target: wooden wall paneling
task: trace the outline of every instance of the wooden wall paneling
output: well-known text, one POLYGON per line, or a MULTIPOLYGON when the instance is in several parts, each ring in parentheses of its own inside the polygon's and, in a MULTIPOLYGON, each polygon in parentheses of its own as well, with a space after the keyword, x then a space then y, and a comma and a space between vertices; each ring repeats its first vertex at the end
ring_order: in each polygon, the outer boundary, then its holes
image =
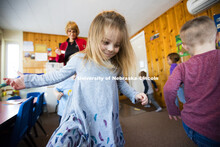
POLYGON ((203 16, 208 16, 208 9, 207 11, 203 11, 203 12, 196 15, 195 14, 196 17, 203 16))
MULTIPOLYGON (((49 40, 48 42, 49 35, 45 34, 41 34, 41 38, 40 41, 41 39, 41 44, 44 45, 46 45, 46 51, 44 52, 41 53, 48 53, 47 50, 47 48, 51 47, 49 45, 49 40)), ((47 61, 38 61, 37 64, 38 62, 38 66, 39 68, 34 71, 37 73, 44 73, 45 71, 46 62, 49 62, 47 61)))
MULTIPOLYGON (((155 42, 155 39, 151 41, 152 47, 151 45, 151 50, 152 50, 151 54, 153 61, 153 75, 151 76, 158 76, 159 72, 157 71, 159 70, 158 67, 159 66, 157 60, 158 60, 158 56, 157 51, 158 53, 157 48, 157 42, 155 42)), ((155 26, 155 22, 153 22, 153 28, 152 32, 153 34, 152 35, 156 34, 155 26)))
MULTIPOLYGON (((32 63, 35 64, 31 67, 35 67, 34 72, 35 73, 39 73, 44 72, 45 64, 47 61, 38 61, 32 60, 32 63)), ((46 39, 45 34, 39 33, 35 33, 34 37, 35 35, 34 49, 37 44, 44 45, 48 45, 45 43, 47 42, 43 40, 46 39)), ((41 53, 48 53, 45 51, 43 52, 38 52, 41 53)), ((37 52, 35 49, 35 53, 37 52)))
POLYGON ((154 70, 153 66, 154 62, 153 63, 154 60, 152 55, 153 49, 152 45, 153 47, 152 42, 150 42, 146 45, 148 45, 149 54, 148 55, 149 60, 151 60, 151 64, 148 66, 150 67, 149 74, 147 75, 152 76, 154 75, 154 70))
MULTIPOLYGON (((151 41, 151 49, 150 47, 151 51, 151 55, 153 60, 152 59, 153 63, 153 75, 151 76, 157 76, 159 74, 158 71, 158 63, 156 59, 157 59, 157 47, 155 41, 155 39, 151 41)), ((152 32, 152 36, 157 33, 155 33, 154 23, 153 21, 152 26, 153 24, 152 32)))
POLYGON ((169 68, 170 68, 167 62, 167 56, 168 52, 173 48, 171 48, 172 42, 170 40, 172 39, 170 35, 170 32, 172 32, 172 30, 169 25, 169 22, 167 18, 168 13, 165 13, 159 17, 160 23, 159 21, 161 28, 160 32, 161 36, 161 45, 162 49, 161 52, 163 57, 162 62, 163 60, 163 65, 161 65, 161 77, 160 75, 161 83, 161 92, 159 96, 160 97, 159 102, 162 106, 165 106, 165 101, 163 97, 163 88, 169 74, 169 68))
MULTIPOLYGON (((151 56, 153 57, 153 75, 151 76, 155 76, 159 78, 157 81, 154 82, 156 82, 159 89, 160 89, 160 79, 159 75, 160 76, 159 68, 160 64, 159 66, 160 50, 159 42, 160 38, 160 37, 157 38, 151 41, 153 44, 152 48, 152 52, 151 56)), ((153 32, 154 32, 153 35, 157 34, 158 32, 159 34, 158 29, 160 26, 157 19, 153 22, 154 27, 153 32)), ((153 94, 156 95, 156 96, 159 100, 158 93, 153 94)))
POLYGON ((60 42, 61 43, 62 43, 66 41, 67 38, 68 40, 68 37, 58 36, 57 37, 58 46, 60 42))
MULTIPOLYGON (((188 13, 186 13, 187 9, 185 8, 186 6, 186 2, 183 1, 181 2, 175 7, 174 6, 174 10, 176 18, 177 30, 178 34, 177 34, 178 36, 181 28, 186 22, 187 21, 186 18, 189 19, 193 18, 195 16, 186 16, 188 15, 192 15, 188 13)), ((181 58, 181 62, 183 62, 187 61, 190 57, 191 56, 186 56, 181 58)))
POLYGON ((59 47, 55 41, 56 41, 56 35, 50 35, 50 40, 49 41, 50 43, 49 44, 52 50, 52 56, 55 57, 56 55, 55 51, 56 47, 59 47))
POLYGON ((212 9, 209 9, 207 12, 209 17, 214 20, 213 15, 214 15, 212 9))
MULTIPOLYGON (((198 16, 205 15, 207 15, 213 18, 213 15, 216 14, 220 13, 220 3, 217 4, 208 10, 201 13, 197 15, 191 15, 188 11, 186 5, 186 1, 188 0, 185 0, 181 1, 173 7, 156 19, 145 27, 143 29, 145 33, 146 47, 147 52, 148 66, 149 76, 154 76, 159 75, 159 79, 161 79, 156 84, 160 86, 161 94, 156 94, 156 98, 161 105, 165 106, 165 102, 163 98, 163 86, 165 85, 166 81, 168 79, 170 72, 169 74, 170 65, 167 64, 167 55, 172 52, 177 52, 176 49, 176 41, 175 36, 179 35, 179 32, 182 26, 185 22, 194 18, 198 16), (160 37, 151 41, 150 42, 150 37, 157 33, 160 33, 160 37)), ((187 61, 190 57, 191 56, 187 56, 182 58, 183 61, 187 61)))
POLYGON ((165 13, 165 14, 161 16, 159 20, 161 21, 159 21, 161 28, 160 32, 161 36, 161 42, 162 48, 161 52, 163 57, 162 61, 163 61, 162 69, 163 67, 163 74, 166 70, 167 72, 168 67, 166 66, 168 65, 167 62, 167 56, 168 52, 167 51, 171 50, 171 44, 172 46, 170 39, 173 39, 170 36, 170 28, 168 24, 167 13, 165 13))
POLYGON ((146 43, 146 47, 147 49, 146 48, 147 52, 148 66, 148 72, 149 76, 153 75, 153 71, 152 66, 153 62, 150 61, 152 61, 151 56, 151 50, 150 49, 151 43, 149 42, 146 43))
POLYGON ((185 17, 184 8, 184 4, 185 3, 181 2, 179 4, 174 7, 174 11, 175 15, 176 19, 175 17, 177 29, 178 31, 178 35, 179 33, 179 31, 184 23, 186 22, 185 17))
MULTIPOLYGON (((26 73, 34 73, 34 72, 33 68, 32 70, 28 69, 32 66, 36 66, 35 65, 32 59, 23 57, 23 72, 26 73)), ((25 32, 24 31, 23 36, 26 36, 22 39, 25 41, 33 41, 34 39, 34 33, 31 33, 25 32)), ((28 52, 31 54, 35 53, 34 52, 33 50, 32 52, 28 52)), ((24 53, 23 54, 24 56, 24 53)))
POLYGON ((220 2, 218 2, 218 3, 214 5, 214 6, 210 8, 208 12, 209 12, 209 18, 210 16, 213 20, 213 15, 218 14, 220 14, 220 2))
MULTIPOLYGON (((154 95, 156 95, 155 99, 158 100, 159 104, 162 104, 162 106, 165 106, 165 104, 163 92, 163 87, 165 84, 169 76, 169 71, 170 67, 167 63, 167 55, 172 52, 177 52, 176 49, 176 41, 175 36, 178 35, 180 30, 182 26, 185 22, 194 18, 198 16, 205 15, 210 16, 213 20, 213 15, 215 14, 219 14, 220 12, 220 2, 216 4, 209 9, 197 15, 191 15, 188 11, 186 5, 187 0, 183 0, 178 3, 173 7, 146 26, 142 29, 145 33, 146 47, 147 56, 148 62, 147 60, 148 66, 149 76, 154 76, 159 75, 159 81, 156 81, 159 86, 161 87, 159 92, 154 95), (157 33, 161 33, 160 34, 159 38, 150 41, 150 37, 157 33)), ((190 57, 191 56, 187 56, 182 58, 183 61, 187 61, 190 57)))
POLYGON ((33 41, 34 40, 34 33, 30 33, 30 32, 24 32, 23 34, 25 34, 23 36, 26 36, 26 39, 25 38, 23 38, 24 41, 33 41), (27 40, 26 40, 27 39, 27 40))
MULTIPOLYGON (((167 56, 169 53, 176 52, 176 41, 175 37, 179 34, 179 31, 177 31, 177 24, 176 19, 175 12, 174 8, 171 8, 167 13, 168 31, 167 36, 168 34, 169 38, 168 42, 170 42, 169 46, 165 48, 165 50, 166 56, 165 54, 166 61, 166 65, 165 63, 166 68, 165 73, 166 73, 166 77, 165 81, 166 81, 170 74, 169 68, 170 70, 170 66, 167 62, 167 56)), ((165 85, 165 82, 164 83, 165 85)))
POLYGON ((49 38, 50 40, 49 35, 43 34, 42 34, 42 44, 48 45, 47 46, 48 49, 50 47, 49 38))
POLYGON ((152 50, 152 41, 150 41, 150 37, 154 34, 152 33, 153 29, 153 24, 150 24, 144 29, 145 33, 146 46, 147 54, 147 58, 149 62, 148 63, 148 68, 149 76, 153 76, 153 62, 150 62, 153 61, 153 59, 151 55, 152 53, 151 54, 152 50))
POLYGON ((188 2, 186 1, 187 0, 183 1, 183 8, 185 15, 184 14, 185 18, 185 21, 188 21, 196 17, 192 15, 188 12, 186 4, 188 2))
POLYGON ((40 38, 41 34, 39 33, 34 33, 34 48, 36 44, 40 44, 41 42, 40 43, 40 38))
POLYGON ((28 38, 27 33, 23 33, 23 40, 28 41, 28 38))
MULTIPOLYGON (((176 13, 174 9, 175 8, 171 8, 168 12, 167 15, 169 31, 170 31, 168 35, 170 36, 170 40, 169 40, 171 43, 171 50, 166 50, 168 51, 167 56, 170 53, 177 52, 176 41, 176 36, 180 34, 180 30, 182 26, 180 27, 177 27, 181 25, 180 24, 176 24, 180 21, 175 19, 177 19, 177 18, 181 19, 182 18, 176 17, 176 13), (177 29, 179 28, 179 30, 177 29)), ((190 57, 191 56, 184 56, 186 57, 181 57, 181 59, 179 63, 187 61, 190 57)), ((182 8, 183 12, 179 13, 179 10, 177 16, 181 16, 183 15, 181 14, 186 14, 185 12, 186 9, 182 8)), ((169 70, 165 71, 167 72, 167 79, 170 73, 170 71, 169 70)), ((185 15, 184 15, 186 17, 184 18, 190 19, 194 17, 188 17, 185 15)), ((168 69, 169 67, 170 69, 170 65, 166 64, 168 69)), ((184 6, 185 4, 180 3, 180 5, 184 6)), ((189 13, 187 14, 188 15, 189 15, 189 13)))
POLYGON ((163 88, 162 83, 163 83, 162 81, 164 76, 163 72, 164 68, 164 64, 163 60, 164 53, 163 38, 165 37, 163 31, 161 30, 166 29, 166 26, 167 28, 166 24, 161 24, 160 19, 162 18, 159 18, 154 21, 155 33, 159 33, 159 37, 154 40, 155 44, 155 46, 157 53, 156 51, 157 55, 157 58, 155 60, 158 66, 157 69, 158 67, 158 74, 156 75, 155 76, 159 78, 159 79, 155 81, 157 84, 159 91, 155 93, 155 98, 161 106, 162 104, 163 106, 162 99, 162 90, 163 88))

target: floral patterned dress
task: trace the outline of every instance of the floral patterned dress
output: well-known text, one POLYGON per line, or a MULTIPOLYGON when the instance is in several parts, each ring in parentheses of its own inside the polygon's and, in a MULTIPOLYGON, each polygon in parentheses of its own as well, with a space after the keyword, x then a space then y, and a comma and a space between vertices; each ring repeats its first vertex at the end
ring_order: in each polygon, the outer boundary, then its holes
POLYGON ((114 79, 119 75, 115 72, 112 72, 107 68, 97 65, 92 61, 85 63, 82 58, 84 54, 80 53, 72 57, 66 66, 59 71, 54 72, 43 75, 38 76, 34 75, 29 75, 25 76, 25 85, 27 88, 32 87, 36 87, 49 85, 54 84, 60 82, 76 73, 77 73, 77 77, 73 86, 73 96, 68 99, 67 105, 59 127, 55 131, 51 137, 47 145, 48 147, 79 146, 94 146, 98 147, 104 146, 108 147, 117 146, 124 146, 125 141, 124 140, 123 133, 120 125, 119 116, 119 104, 118 89, 134 103, 135 103, 135 95, 138 94, 135 90, 130 87, 124 80, 118 80, 114 79))

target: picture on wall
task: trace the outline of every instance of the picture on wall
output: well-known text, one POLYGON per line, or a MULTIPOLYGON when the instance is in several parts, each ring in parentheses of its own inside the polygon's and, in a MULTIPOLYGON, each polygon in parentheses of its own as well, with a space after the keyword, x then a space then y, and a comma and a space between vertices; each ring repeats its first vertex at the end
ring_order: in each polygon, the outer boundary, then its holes
POLYGON ((31 41, 24 41, 23 44, 23 51, 32 51, 30 52, 34 51, 34 49, 33 42, 31 41))
POLYGON ((220 14, 217 14, 213 16, 214 18, 214 19, 217 29, 218 35, 217 33, 218 38, 218 42, 216 44, 216 48, 219 49, 220 49, 220 14))
POLYGON ((24 57, 31 57, 31 54, 28 52, 24 52, 24 57))
POLYGON ((35 47, 35 52, 47 52, 47 45, 43 44, 36 44, 35 47))
POLYGON ((182 57, 190 55, 182 46, 182 41, 180 37, 180 35, 176 35, 178 36, 175 36, 177 49, 177 53, 181 56, 179 57, 182 57))
POLYGON ((155 34, 154 35, 150 37, 150 41, 151 41, 159 37, 159 33, 155 34))

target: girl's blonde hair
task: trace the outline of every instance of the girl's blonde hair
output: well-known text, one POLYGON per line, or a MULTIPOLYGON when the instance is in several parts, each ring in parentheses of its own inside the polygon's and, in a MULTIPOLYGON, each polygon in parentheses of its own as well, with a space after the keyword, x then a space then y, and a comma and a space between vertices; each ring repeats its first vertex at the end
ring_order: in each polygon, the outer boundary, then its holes
POLYGON ((119 74, 123 74, 125 76, 131 75, 132 71, 135 71, 135 64, 136 66, 135 59, 135 55, 129 39, 126 22, 124 17, 118 13, 114 11, 103 11, 103 12, 97 15, 93 21, 90 27, 88 35, 87 45, 85 51, 85 56, 84 58, 86 61, 91 60, 98 64, 119 72, 119 74), (111 32, 111 30, 117 32, 119 32, 115 35, 120 35, 122 39, 121 42, 119 51, 115 56, 110 59, 110 62, 106 61, 104 55, 101 50, 101 46, 100 48, 101 43, 104 38, 105 33, 111 32), (105 31, 108 30, 108 32, 105 31))
POLYGON ((74 30, 76 31, 77 35, 78 36, 80 32, 77 24, 73 21, 69 21, 66 25, 65 30, 66 34, 68 34, 68 31, 69 29, 74 30))

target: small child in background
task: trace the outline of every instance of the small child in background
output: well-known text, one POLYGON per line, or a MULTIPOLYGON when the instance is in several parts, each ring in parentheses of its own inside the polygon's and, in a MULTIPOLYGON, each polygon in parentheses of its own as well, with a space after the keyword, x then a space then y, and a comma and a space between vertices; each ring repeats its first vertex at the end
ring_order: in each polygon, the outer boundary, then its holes
POLYGON ((58 106, 58 110, 57 114, 59 115, 59 122, 60 122, 65 109, 66 109, 67 102, 69 97, 72 97, 73 92, 72 91, 74 90, 72 90, 74 82, 76 76, 74 75, 73 77, 69 78, 62 82, 61 82, 55 86, 54 91, 55 94, 57 99, 59 102, 58 106))
MULTIPOLYGON (((176 67, 178 65, 177 63, 180 59, 180 58, 179 54, 175 53, 170 53, 169 55, 168 53, 167 60, 168 64, 171 65, 170 70, 170 75, 171 75, 173 71, 176 67)), ((184 85, 182 82, 181 84, 178 91, 177 92, 177 96, 178 96, 175 101, 176 106, 179 107, 179 102, 180 101, 180 103, 181 101, 184 105, 186 101, 185 102, 184 89, 184 85), (179 100, 179 101, 178 101, 178 99, 179 97, 179 100)))
POLYGON ((177 63, 180 59, 180 58, 179 54, 175 53, 170 53, 169 55, 168 53, 167 60, 168 64, 171 66, 170 69, 170 75, 171 75, 173 71, 178 64, 177 63))
POLYGON ((192 140, 199 146, 204 147, 219 147, 220 145, 220 77, 220 50, 216 49, 216 38, 217 30, 215 24, 213 20, 207 16, 200 16, 185 23, 182 27, 180 31, 180 36, 183 43, 183 47, 190 53, 192 57, 187 61, 178 65, 175 69, 172 74, 168 79, 164 87, 164 95, 167 108, 169 114, 169 118, 177 120, 177 118, 182 119, 183 127, 188 137, 192 140), (181 112, 174 104, 179 86, 183 82, 185 87, 184 91, 186 102, 181 112))
MULTIPOLYGON (((159 105, 154 98, 154 91, 152 85, 153 84, 156 92, 157 91, 158 91, 157 85, 156 85, 155 81, 151 80, 148 80, 144 79, 143 82, 145 88, 144 92, 148 97, 148 104, 144 106, 147 107, 148 107, 148 108, 152 106, 150 106, 150 102, 156 107, 156 111, 154 112, 158 112, 162 111, 162 109, 159 105)), ((141 71, 139 74, 139 76, 143 77, 141 78, 146 78, 146 73, 145 71, 141 71)))

